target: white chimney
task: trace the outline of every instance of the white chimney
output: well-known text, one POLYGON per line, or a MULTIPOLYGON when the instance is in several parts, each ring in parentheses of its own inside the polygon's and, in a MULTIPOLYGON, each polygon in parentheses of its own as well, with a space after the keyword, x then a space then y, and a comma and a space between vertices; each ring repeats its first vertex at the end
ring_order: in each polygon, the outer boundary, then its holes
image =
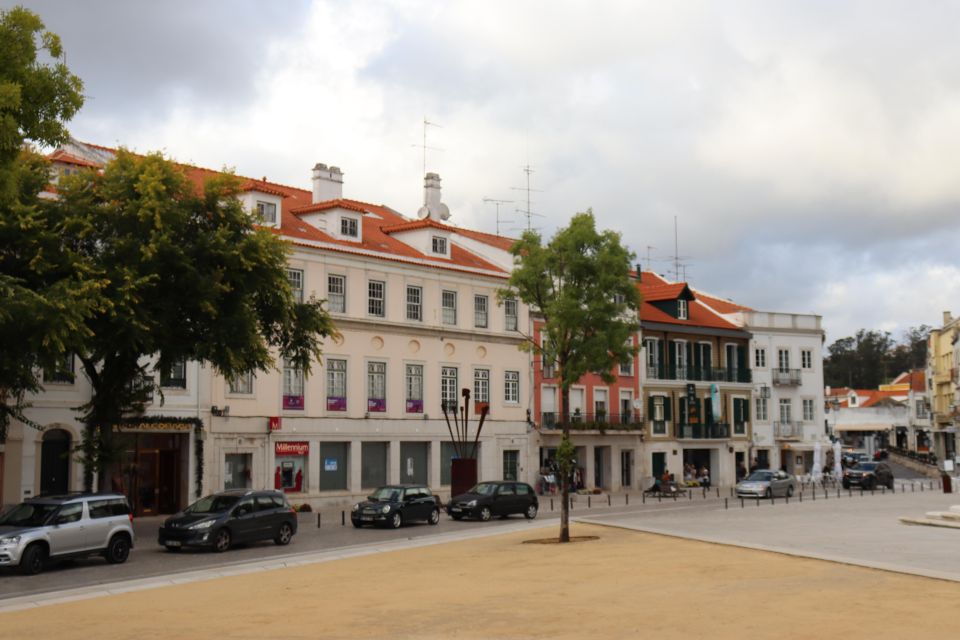
POLYGON ((340 169, 334 165, 329 167, 322 163, 317 163, 313 168, 312 174, 313 188, 312 203, 317 203, 342 198, 343 175, 340 169))
POLYGON ((441 202, 441 180, 438 174, 434 173, 427 173, 425 176, 424 191, 424 206, 419 210, 418 214, 420 218, 429 218, 432 220, 440 222, 448 219, 450 215, 448 207, 441 202))
POLYGON ((945 326, 951 323, 952 319, 952 315, 950 311, 944 311, 943 314, 943 325, 945 326))

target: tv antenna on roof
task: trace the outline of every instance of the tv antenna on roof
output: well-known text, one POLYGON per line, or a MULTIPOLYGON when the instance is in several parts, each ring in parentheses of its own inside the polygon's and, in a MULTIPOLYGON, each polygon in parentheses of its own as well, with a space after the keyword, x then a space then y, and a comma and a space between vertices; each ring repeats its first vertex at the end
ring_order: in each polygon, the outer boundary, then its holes
POLYGON ((544 217, 541 214, 533 212, 531 208, 531 201, 530 196, 531 192, 541 192, 543 190, 531 188, 530 183, 530 175, 534 172, 529 163, 521 167, 526 175, 526 187, 511 187, 512 190, 522 191, 526 191, 526 209, 518 209, 517 211, 525 215, 527 223, 527 230, 532 230, 531 219, 532 216, 544 217))
POLYGON ((441 152, 445 150, 427 145, 427 128, 430 126, 439 128, 443 128, 442 126, 427 120, 426 116, 423 117, 423 136, 421 144, 412 144, 411 147, 417 147, 422 149, 422 175, 426 176, 426 153, 428 149, 441 152))
POLYGON ((500 236, 500 226, 501 222, 506 223, 512 223, 512 220, 501 220, 500 215, 500 204, 512 203, 515 201, 509 200, 496 199, 485 197, 483 199, 483 203, 494 203, 496 207, 496 235, 500 236))

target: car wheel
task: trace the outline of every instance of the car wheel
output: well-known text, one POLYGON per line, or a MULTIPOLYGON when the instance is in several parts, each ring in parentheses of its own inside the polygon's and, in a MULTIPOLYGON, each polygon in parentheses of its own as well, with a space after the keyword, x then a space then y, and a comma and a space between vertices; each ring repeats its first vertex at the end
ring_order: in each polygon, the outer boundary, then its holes
POLYGON ((794 492, 794 487, 790 484, 787 489, 786 496, 788 498, 793 496, 794 492))
POLYGON ((767 488, 766 493, 765 491, 764 497, 768 499, 772 499, 773 497, 773 493, 772 488, 767 488))
POLYGON ((402 516, 399 512, 395 512, 391 518, 389 522, 390 527, 394 529, 398 529, 402 526, 403 520, 402 516))
POLYGON ((232 537, 230 531, 224 527, 216 533, 214 541, 214 550, 219 553, 223 553, 230 549, 232 541, 232 537))
POLYGON ((182 547, 178 547, 170 545, 165 545, 165 547, 168 552, 174 552, 172 553, 180 552, 182 547))
POLYGON ((130 552, 130 541, 125 535, 119 534, 111 538, 106 551, 104 555, 108 563, 113 564, 120 564, 126 561, 130 552))
POLYGON ((283 523, 280 527, 277 535, 274 539, 275 544, 281 546, 287 545, 292 541, 293 531, 289 523, 283 523))
POLYGON ((20 563, 18 566, 19 573, 26 575, 35 575, 40 573, 43 569, 46 562, 46 550, 39 544, 33 544, 26 549, 21 557, 20 563))
POLYGON ((430 514, 428 521, 429 525, 437 525, 440 520, 440 513, 439 509, 433 509, 430 514))
POLYGON ((851 486, 849 482, 844 481, 842 484, 843 488, 849 490, 851 486))
POLYGON ((492 516, 492 512, 490 508, 486 506, 481 508, 479 514, 480 520, 485 522, 490 520, 492 516))
POLYGON ((538 506, 535 504, 530 504, 524 513, 525 518, 529 520, 536 518, 538 511, 538 506))
POLYGON ((356 528, 362 528, 363 524, 360 521, 352 520, 352 525, 356 528))

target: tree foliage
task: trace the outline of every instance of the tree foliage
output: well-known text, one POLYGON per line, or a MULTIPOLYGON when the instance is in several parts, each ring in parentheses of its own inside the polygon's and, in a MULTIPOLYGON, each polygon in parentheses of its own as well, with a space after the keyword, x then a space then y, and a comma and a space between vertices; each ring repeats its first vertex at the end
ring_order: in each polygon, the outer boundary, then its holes
MULTIPOLYGON (((597 231, 592 210, 573 216, 568 227, 558 231, 546 245, 538 233, 527 230, 512 248, 515 266, 507 285, 499 294, 499 298, 518 298, 529 306, 533 315, 542 319, 542 344, 529 335, 524 347, 550 361, 555 361, 561 390, 561 416, 567 413, 570 387, 588 373, 595 373, 608 382, 614 381, 613 368, 619 363, 629 361, 637 351, 631 339, 638 328, 639 293, 630 273, 633 254, 622 245, 619 234, 611 231, 597 231)), ((569 476, 561 473, 562 503, 560 540, 569 541, 568 513, 569 476)), ((569 443, 569 420, 562 420, 564 439, 569 443)))
POLYGON ((873 389, 888 382, 900 373, 926 367, 927 338, 931 329, 926 324, 907 329, 898 343, 889 332, 861 329, 852 337, 838 339, 828 347, 828 355, 824 362, 824 383, 829 386, 873 389))
POLYGON ((275 356, 288 360, 307 374, 321 354, 322 339, 335 333, 331 319, 317 299, 296 302, 285 272, 289 246, 272 231, 255 227, 253 219, 238 199, 239 180, 226 174, 208 181, 201 192, 190 182, 179 167, 158 154, 138 156, 122 150, 103 172, 87 171, 61 180, 60 199, 49 206, 55 216, 74 221, 83 233, 69 239, 95 277, 106 283, 100 292, 98 306, 85 323, 88 334, 77 354, 94 392, 82 415, 97 455, 85 455, 93 470, 102 467, 110 449, 111 428, 125 417, 142 412, 155 390, 155 374, 176 362, 189 360, 207 363, 227 378, 275 366, 275 356))

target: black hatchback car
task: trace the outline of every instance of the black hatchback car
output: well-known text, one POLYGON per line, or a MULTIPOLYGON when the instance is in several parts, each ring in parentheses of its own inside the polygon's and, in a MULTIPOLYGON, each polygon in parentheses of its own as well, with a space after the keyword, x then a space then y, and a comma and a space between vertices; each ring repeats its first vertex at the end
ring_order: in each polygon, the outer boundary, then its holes
POLYGON ((368 524, 398 528, 405 522, 418 520, 425 521, 432 525, 439 524, 441 502, 426 485, 412 484, 382 486, 369 495, 366 501, 355 504, 352 508, 351 519, 353 526, 358 528, 368 524))
POLYGON ((534 519, 538 512, 538 499, 532 487, 526 483, 510 481, 492 481, 478 483, 466 493, 453 497, 447 505, 447 514, 457 521, 464 517, 476 517, 483 521, 490 520, 493 515, 504 517, 514 514, 522 514, 528 519, 534 519))
POLYGON ((878 486, 884 486, 890 489, 894 489, 894 475, 889 465, 884 462, 861 462, 844 470, 842 482, 843 488, 847 489, 855 485, 870 491, 878 486))
POLYGON ((187 546, 208 547, 218 552, 225 552, 235 543, 251 542, 271 539, 278 545, 288 545, 297 530, 297 514, 281 492, 267 490, 229 490, 202 498, 179 513, 167 519, 159 530, 158 543, 170 551, 177 551, 187 546))

